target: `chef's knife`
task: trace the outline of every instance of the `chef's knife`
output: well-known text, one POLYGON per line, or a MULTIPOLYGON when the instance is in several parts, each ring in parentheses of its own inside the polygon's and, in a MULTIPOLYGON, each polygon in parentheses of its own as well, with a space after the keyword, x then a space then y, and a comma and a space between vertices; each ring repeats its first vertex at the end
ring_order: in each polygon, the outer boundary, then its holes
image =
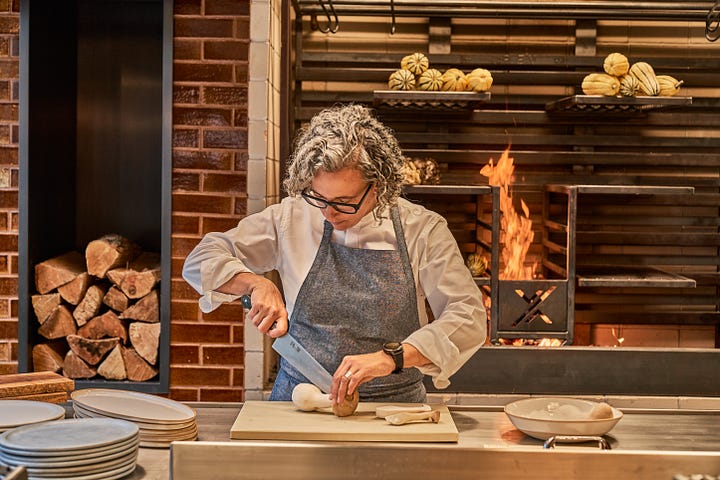
MULTIPOLYGON (((312 383, 326 393, 331 393, 332 377, 322 365, 294 338, 288 332, 286 334, 276 339, 273 343, 272 348, 301 373, 312 383)), ((241 301, 244 308, 251 309, 252 307, 251 299, 249 295, 242 295, 241 301)))

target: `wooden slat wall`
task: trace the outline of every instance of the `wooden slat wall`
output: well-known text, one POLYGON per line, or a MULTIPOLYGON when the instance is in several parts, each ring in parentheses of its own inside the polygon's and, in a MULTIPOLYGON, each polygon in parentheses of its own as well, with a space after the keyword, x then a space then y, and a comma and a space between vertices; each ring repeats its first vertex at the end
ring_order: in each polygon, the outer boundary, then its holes
MULTIPOLYGON (((587 196, 578 210, 578 263, 603 261, 616 265, 653 265, 697 280, 695 289, 578 288, 575 320, 580 326, 601 323, 708 325, 718 347, 717 327, 720 322, 720 90, 720 42, 712 43, 704 38, 704 22, 683 20, 639 21, 611 20, 466 18, 433 20, 419 11, 417 17, 397 17, 394 35, 390 33, 390 17, 340 16, 338 33, 325 34, 312 30, 308 16, 302 17, 302 29, 296 29, 293 47, 294 69, 293 114, 296 128, 322 108, 338 103, 355 102, 373 105, 373 90, 386 90, 386 80, 404 55, 416 51, 427 53, 433 68, 459 67, 467 72, 476 67, 488 68, 494 76, 491 100, 474 111, 442 112, 379 108, 376 113, 395 130, 407 156, 435 158, 444 168, 443 183, 487 184, 478 171, 491 158, 496 160, 508 145, 516 165, 515 192, 529 204, 537 235, 530 258, 540 255, 543 187, 548 184, 592 184, 693 186, 695 195, 642 198, 587 196), (692 97, 692 105, 632 114, 548 113, 545 104, 581 92, 579 86, 586 73, 602 71, 603 57, 616 50, 628 56, 631 62, 646 61, 659 73, 686 80, 680 95, 692 97)), ((447 216, 464 252, 474 249, 466 215, 475 209, 472 198, 461 197, 466 207, 434 201, 433 207, 447 216)))

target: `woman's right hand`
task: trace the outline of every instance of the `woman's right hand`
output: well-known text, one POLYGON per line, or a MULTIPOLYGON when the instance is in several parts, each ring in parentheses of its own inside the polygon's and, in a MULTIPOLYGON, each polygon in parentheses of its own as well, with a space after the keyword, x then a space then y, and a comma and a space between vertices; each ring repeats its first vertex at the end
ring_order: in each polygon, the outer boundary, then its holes
POLYGON ((274 338, 284 335, 288 329, 288 315, 282 295, 275 284, 263 276, 250 273, 239 273, 219 288, 218 291, 235 295, 250 295, 252 307, 246 314, 246 319, 256 326, 260 332, 274 338))

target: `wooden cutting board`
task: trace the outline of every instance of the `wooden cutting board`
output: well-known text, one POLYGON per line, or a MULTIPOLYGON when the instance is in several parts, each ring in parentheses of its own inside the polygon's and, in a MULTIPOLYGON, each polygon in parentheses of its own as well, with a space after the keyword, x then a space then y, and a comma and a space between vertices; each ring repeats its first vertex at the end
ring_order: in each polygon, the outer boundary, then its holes
POLYGON ((413 442, 458 442, 459 434, 451 415, 446 405, 430 405, 441 412, 439 423, 414 423, 397 426, 389 424, 382 418, 375 418, 375 409, 379 406, 392 404, 382 403, 361 402, 355 414, 347 417, 336 417, 329 408, 313 412, 298 411, 291 402, 246 401, 231 428, 230 439, 259 440, 317 440, 350 441, 413 442))
POLYGON ((30 399, 32 395, 62 392, 70 392, 74 390, 74 381, 57 373, 46 371, 48 372, 34 372, 4 375, 0 375, 0 398, 12 398, 17 399, 21 398, 30 399))

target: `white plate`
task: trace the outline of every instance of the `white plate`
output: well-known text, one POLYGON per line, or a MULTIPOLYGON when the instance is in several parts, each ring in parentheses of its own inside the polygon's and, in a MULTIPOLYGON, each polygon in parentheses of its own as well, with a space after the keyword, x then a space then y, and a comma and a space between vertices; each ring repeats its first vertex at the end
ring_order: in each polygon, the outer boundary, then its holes
POLYGON ((12 428, 24 425, 60 419, 65 418, 65 409, 59 405, 45 402, 26 400, 0 400, 0 432, 12 428))
POLYGON ((0 435, 0 451, 6 448, 16 451, 35 452, 57 452, 76 453, 90 449, 119 443, 139 435, 139 427, 131 422, 116 419, 98 418, 85 418, 81 419, 68 419, 29 425, 18 427, 0 435))
POLYGON ((193 428, 196 426, 196 419, 192 419, 181 423, 176 422, 170 423, 145 421, 137 420, 132 418, 95 410, 77 403, 73 403, 73 410, 77 417, 94 418, 119 418, 131 421, 139 426, 141 430, 162 430, 171 431, 193 428))
POLYGON ((134 454, 136 454, 139 446, 139 439, 134 439, 133 443, 124 445, 121 447, 104 451, 99 453, 67 456, 49 456, 45 457, 39 456, 32 457, 12 454, 5 450, 0 453, 0 460, 9 465, 23 465, 29 467, 68 467, 88 465, 107 461, 134 454))
POLYGON ((72 474, 65 476, 57 476, 53 474, 42 473, 33 475, 29 478, 36 479, 58 479, 65 478, 69 480, 113 480, 122 478, 127 476, 135 470, 137 464, 134 460, 127 465, 103 472, 79 475, 77 474, 72 474))
POLYGON ((103 446, 70 451, 37 451, 17 450, 12 448, 4 447, 0 448, 0 454, 5 455, 9 455, 20 458, 26 458, 32 460, 39 457, 47 459, 48 461, 67 460, 77 460, 96 457, 115 452, 120 450, 133 448, 139 441, 139 436, 135 436, 124 441, 103 446))
POLYGON ((538 397, 519 400, 506 405, 504 410, 510 420, 517 429, 528 435, 538 439, 545 440, 553 436, 601 436, 607 434, 618 422, 623 416, 622 412, 612 407, 612 417, 597 419, 591 418, 590 413, 599 403, 591 401, 569 398, 538 397))
POLYGON ((117 418, 144 421, 152 423, 185 423, 196 418, 196 412, 192 409, 179 402, 161 397, 139 392, 110 389, 91 389, 77 390, 71 393, 71 399, 86 408, 117 418))

